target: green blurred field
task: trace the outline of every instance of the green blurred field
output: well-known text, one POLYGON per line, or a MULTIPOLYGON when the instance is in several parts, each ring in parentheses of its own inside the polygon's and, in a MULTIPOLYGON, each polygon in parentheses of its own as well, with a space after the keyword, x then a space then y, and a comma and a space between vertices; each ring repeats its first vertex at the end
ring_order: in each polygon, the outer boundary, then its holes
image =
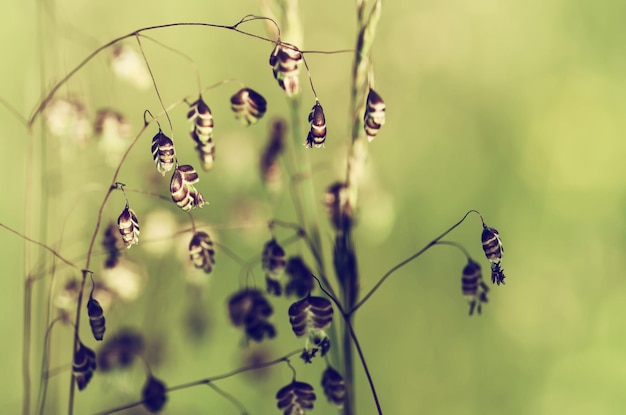
MULTIPOLYGON (((469 318, 459 282, 465 258, 449 247, 437 247, 393 276, 357 315, 356 326, 385 414, 625 414, 626 400, 621 388, 626 378, 625 282, 623 276, 625 176, 622 172, 626 106, 625 3, 616 1, 385 1, 374 50, 376 85, 387 104, 387 124, 369 147, 368 179, 362 190, 357 244, 363 291, 367 291, 387 269, 412 254, 472 209, 480 210, 490 226, 497 227, 505 245, 506 286, 493 287, 482 315, 469 318)), ((175 28, 149 34, 187 54, 197 62, 205 86, 226 78, 240 78, 265 95, 270 107, 265 119, 250 129, 241 129, 228 112, 229 88, 209 93, 221 131, 217 166, 199 185, 210 204, 197 215, 199 221, 216 225, 216 239, 248 260, 258 254, 269 233, 257 225, 274 216, 295 221, 287 194, 272 206, 260 186, 256 168, 258 152, 267 135, 270 117, 287 112, 287 105, 267 63, 271 45, 223 30, 175 28)), ((233 3, 188 1, 164 3, 137 1, 25 3, 12 0, 0 15, 1 97, 26 116, 36 107, 41 95, 97 46, 138 28, 163 23, 192 21, 231 24, 260 7, 252 0, 233 3)), ((163 347, 155 374, 173 385, 227 372, 242 365, 239 332, 227 323, 225 299, 239 287, 239 264, 218 252, 216 268, 200 301, 192 299, 185 285, 185 269, 172 253, 152 255, 139 246, 127 254, 145 262, 146 283, 137 302, 117 305, 107 317, 110 331, 128 325, 142 327, 149 339, 163 347), (205 338, 193 342, 185 331, 185 315, 195 305, 209 318, 205 338)), ((78 155, 70 163, 59 157, 50 167, 49 241, 70 258, 81 258, 112 171, 95 157, 78 155)), ((350 55, 313 55, 307 58, 317 93, 325 109, 329 132, 325 149, 312 155, 319 210, 323 223, 322 190, 344 175, 349 129, 348 111, 351 64, 350 55)), ((24 242, 4 230, 0 234, 5 277, 0 302, 4 322, 0 326, 2 365, 0 413, 19 413, 21 406, 24 242)), ((103 56, 86 66, 60 93, 86 95, 92 110, 106 105, 122 109, 137 131, 144 109, 159 110, 154 91, 138 92, 113 78, 103 56)), ((0 152, 3 156, 4 202, 0 210, 0 222, 23 232, 28 132, 8 110, 0 109, 0 152)), ((304 49, 333 50, 353 48, 355 24, 353 3, 323 0, 301 4, 305 33, 304 49)), ((114 377, 96 376, 86 391, 77 395, 76 414, 92 413, 137 399, 144 371, 138 364, 131 372, 114 377)), ((197 93, 193 67, 181 57, 146 41, 145 46, 165 103, 197 93)), ((218 384, 242 400, 252 415, 276 413, 274 392, 292 379, 287 365, 277 365, 262 380, 242 375, 218 384)), ((236 408, 208 388, 193 388, 171 394, 165 413, 238 413, 236 408)), ((155 187, 149 145, 154 128, 146 133, 122 170, 122 182, 167 194, 165 180, 155 187)), ((287 300, 274 304, 279 337, 257 349, 271 359, 301 346, 286 323, 287 300)), ((480 221, 473 216, 447 239, 461 242, 481 261, 480 221)), ((54 331, 52 352, 57 364, 68 362, 70 328, 60 326, 54 331)), ((69 371, 51 380, 48 400, 65 412, 69 371)), ((357 370, 358 414, 375 414, 375 408, 360 366, 357 370)), ((304 367, 298 363, 298 377, 317 385, 322 364, 304 367)), ((171 112, 179 138, 186 140, 185 108, 171 112)), ((114 193, 104 217, 115 218, 124 204, 121 194, 114 193)), ((304 88, 302 113, 303 125, 315 97, 304 88)), ((334 413, 319 391, 314 413, 334 413)), ((138 210, 151 208, 155 201, 131 193, 138 210)), ((324 224, 323 235, 330 272, 331 230, 324 224)), ((40 150, 41 125, 35 125, 36 155, 40 150)), ((187 218, 166 204, 181 226, 187 218)), ((46 151, 59 152, 58 143, 49 139, 46 151)), ((265 25, 255 24, 248 29, 265 35, 265 25)), ((39 314, 45 294, 33 297, 39 314)), ((190 146, 179 155, 195 160, 190 146)), ((36 331, 32 342, 41 347, 41 331, 36 331)), ((43 252, 31 246, 31 255, 39 257, 43 252)), ((38 211, 29 219, 37 229, 38 211)), ((294 244, 289 253, 305 250, 294 244)))

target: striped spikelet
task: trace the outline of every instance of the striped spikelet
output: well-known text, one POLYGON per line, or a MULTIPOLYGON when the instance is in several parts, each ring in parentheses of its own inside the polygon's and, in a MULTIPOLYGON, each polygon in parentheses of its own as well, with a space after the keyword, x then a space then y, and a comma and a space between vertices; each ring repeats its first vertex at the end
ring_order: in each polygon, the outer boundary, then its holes
POLYGON ((170 188, 172 199, 182 210, 189 211, 197 207, 201 207, 206 203, 201 193, 193 185, 199 181, 198 175, 194 168, 190 165, 182 165, 175 168, 175 169, 170 182, 170 188))

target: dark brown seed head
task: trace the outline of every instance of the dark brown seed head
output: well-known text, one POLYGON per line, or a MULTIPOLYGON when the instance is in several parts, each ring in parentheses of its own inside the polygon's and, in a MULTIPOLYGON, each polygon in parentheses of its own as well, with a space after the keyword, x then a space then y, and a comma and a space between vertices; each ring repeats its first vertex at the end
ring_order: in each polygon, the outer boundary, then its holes
POLYGON ((267 109, 267 103, 263 96, 249 88, 243 88, 231 97, 231 108, 235 114, 235 117, 240 120, 243 124, 248 125, 256 123, 265 113, 267 109))
POLYGON ((483 249, 488 260, 492 263, 499 263, 502 258, 503 250, 502 243, 497 230, 484 225, 483 231, 481 237, 483 249))
POLYGON ((278 409, 282 411, 284 415, 303 415, 305 409, 313 409, 313 405, 316 398, 313 387, 309 384, 295 380, 279 390, 276 395, 278 409))
POLYGON ((339 407, 342 407, 345 399, 346 389, 344 380, 341 374, 329 365, 322 375, 321 385, 328 401, 339 407))
POLYGON ((215 262, 214 257, 214 250, 212 241, 207 233, 200 231, 194 234, 189 245, 190 258, 196 268, 204 270, 207 274, 211 273, 213 266, 215 262))
POLYGON ((152 144, 152 153, 158 172, 162 174, 163 176, 173 168, 175 156, 175 150, 173 141, 159 130, 159 132, 153 137, 152 144))
POLYGON ((237 293, 230 298, 228 303, 229 313, 232 322, 236 327, 244 326, 247 337, 259 342, 265 337, 271 338, 275 336, 275 331, 274 326, 266 320, 272 315, 273 311, 272 307, 261 291, 254 289, 246 289, 237 293))
POLYGON ((199 181, 197 173, 193 167, 189 165, 182 165, 175 168, 175 169, 170 182, 170 188, 172 199, 185 212, 197 207, 201 207, 206 203, 202 195, 193 185, 199 181))
POLYGON ((87 305, 88 315, 89 317, 91 330, 94 337, 98 341, 102 341, 105 330, 105 319, 102 308, 97 300, 92 297, 89 298, 87 305))
POLYGON ((489 289, 482 279, 482 274, 480 265, 476 262, 470 259, 469 259, 467 264, 464 268, 462 274, 462 291, 470 306, 469 314, 472 315, 475 309, 476 309, 480 315, 482 309, 482 304, 488 302, 487 295, 489 289))
POLYGON ((348 198, 348 186, 342 182, 336 182, 329 186, 324 196, 324 203, 331 223, 336 230, 343 230, 352 225, 353 217, 353 211, 348 198))
POLYGON ((120 239, 120 235, 117 227, 112 221, 106 228, 103 236, 102 245, 107 255, 104 262, 104 266, 106 269, 115 267, 118 263, 121 255, 120 250, 122 243, 120 239))
POLYGON ((209 107, 200 96, 197 101, 193 102, 190 106, 187 116, 188 120, 192 123, 190 131, 194 140, 198 140, 204 144, 211 138, 214 126, 214 120, 211 111, 209 107), (195 132, 195 137, 193 136, 195 132))
POLYGON ((142 390, 142 395, 143 405, 149 412, 154 413, 161 411, 167 401, 167 389, 164 383, 158 379, 152 376, 150 376, 146 381, 142 390))
POLYGON ((289 276, 289 280, 285 287, 285 293, 288 297, 293 295, 299 298, 306 296, 314 287, 315 282, 314 281, 312 272, 300 256, 295 256, 289 258, 286 264, 285 273, 289 276))
POLYGON ((384 102, 378 93, 377 93, 372 89, 370 89, 368 95, 367 103, 364 118, 364 127, 369 141, 373 140, 382 126, 385 122, 385 113, 386 107, 384 102))
POLYGON ((276 183, 280 177, 280 167, 278 161, 279 156, 283 153, 287 125, 286 121, 280 118, 272 120, 270 136, 267 144, 260 158, 260 166, 261 178, 265 184, 276 183))
POLYGON ((138 244, 140 230, 137 217, 132 209, 127 205, 123 211, 118 218, 118 228, 124 242, 126 248, 130 248, 134 244, 138 244))
POLYGON ((327 130, 325 118, 323 109, 320 103, 317 100, 309 115, 308 119, 311 124, 311 128, 304 146, 311 148, 311 147, 315 147, 317 148, 322 147, 326 139, 327 130))
POLYGON ((269 60, 270 66, 272 66, 273 74, 275 78, 278 82, 281 88, 285 90, 287 96, 291 97, 297 95, 300 89, 299 74, 299 66, 302 59, 302 54, 295 46, 286 44, 277 44, 273 50, 269 60))
POLYGON ((84 390, 92 377, 93 373, 96 369, 96 357, 95 352, 87 347, 81 342, 79 342, 78 349, 74 352, 73 365, 73 375, 76 381, 79 390, 84 390))
POLYGON ((300 337, 315 330, 324 330, 332 323, 333 310, 331 302, 327 299, 323 297, 312 296, 308 296, 290 305, 289 316, 292 329, 297 336, 300 337))
POLYGON ((113 335, 109 335, 99 351, 98 356, 98 366, 100 370, 105 372, 110 370, 127 368, 133 363, 135 358, 140 355, 144 350, 144 342, 140 333, 136 331, 127 329, 118 332, 113 335))

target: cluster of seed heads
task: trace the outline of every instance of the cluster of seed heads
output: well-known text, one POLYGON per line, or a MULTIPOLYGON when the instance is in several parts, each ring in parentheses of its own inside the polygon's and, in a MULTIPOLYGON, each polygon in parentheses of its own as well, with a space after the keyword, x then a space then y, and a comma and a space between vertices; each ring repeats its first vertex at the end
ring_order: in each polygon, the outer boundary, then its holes
POLYGON ((279 86, 283 89, 288 97, 292 97, 298 94, 300 90, 299 67, 303 59, 302 54, 296 46, 278 42, 270 55, 269 63, 272 68, 274 77, 278 82, 279 86))
POLYGON ((278 401, 277 406, 279 410, 283 411, 283 415, 303 415, 305 410, 313 409, 313 405, 316 398, 313 387, 309 384, 304 382, 299 382, 294 379, 291 383, 283 387, 277 392, 276 397, 278 401))
POLYGON ((91 379, 96 368, 96 355, 94 351, 86 346, 82 342, 78 342, 78 349, 74 351, 72 371, 78 388, 81 391, 85 389, 91 379))
POLYGON ((197 231, 193 236, 190 242, 189 247, 190 258, 196 268, 204 270, 205 273, 210 274, 215 263, 214 255, 215 253, 212 242, 208 234, 202 231, 197 231))

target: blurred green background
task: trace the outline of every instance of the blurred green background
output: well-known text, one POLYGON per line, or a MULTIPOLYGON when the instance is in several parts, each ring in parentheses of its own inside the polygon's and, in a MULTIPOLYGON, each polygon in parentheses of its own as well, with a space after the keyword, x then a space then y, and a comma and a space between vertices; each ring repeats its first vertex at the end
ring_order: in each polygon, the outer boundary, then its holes
MULTIPOLYGON (((459 283, 464 257, 448 247, 436 247, 394 275, 357 315, 356 326, 385 414, 625 414, 626 351, 624 257, 624 176, 622 172, 626 106, 625 3, 617 1, 406 1, 385 2, 373 52, 377 89, 387 103, 387 123, 369 147, 367 178, 362 190, 357 243, 363 291, 367 291, 387 269, 412 254, 463 216, 468 209, 479 209, 489 225, 498 229, 505 245, 506 286, 494 287, 482 316, 469 317, 459 283)), ((137 300, 114 303, 107 314, 107 334, 128 326, 139 328, 153 348, 154 374, 170 386, 226 372, 243 365, 249 353, 272 359, 303 345, 290 332, 286 319, 287 300, 274 301, 277 339, 243 350, 239 331, 228 325, 225 302, 240 287, 240 265, 218 249, 216 269, 200 289, 189 290, 189 276, 199 276, 183 264, 188 233, 157 253, 140 244, 125 255, 142 266, 143 280, 137 300), (189 335, 189 314, 204 317, 204 335, 189 335)), ((148 35, 194 58, 205 87, 226 78, 238 78, 268 98, 269 112, 259 124, 244 130, 229 113, 228 100, 237 86, 223 86, 205 94, 216 120, 217 165, 212 173, 202 173, 199 187, 210 204, 194 215, 198 222, 212 225, 212 237, 244 259, 255 258, 270 235, 261 225, 271 217, 295 220, 287 192, 272 203, 258 179, 257 159, 273 116, 287 114, 287 105, 267 63, 271 45, 224 30, 175 27, 148 35)), ((0 17, 1 97, 26 117, 49 89, 97 46, 146 25, 190 21, 229 24, 261 9, 256 1, 220 2, 68 1, 32 2, 7 1, 0 17)), ((98 208, 112 174, 93 142, 66 155, 61 148, 73 147, 48 135, 45 150, 49 155, 49 209, 43 223, 48 229, 48 243, 82 266, 98 208)), ((307 55, 317 94, 325 110, 329 131, 325 149, 311 151, 324 242, 330 247, 332 234, 323 217, 323 188, 344 176, 349 126, 350 55, 307 55)), ((24 242, 6 231, 0 232, 4 273, 0 304, 4 319, 0 328, 2 365, 0 413, 18 413, 21 406, 24 242)), ((140 92, 112 75, 105 54, 96 58, 58 92, 60 97, 82 96, 92 116, 98 108, 113 107, 125 114, 137 134, 144 110, 160 111, 153 88, 140 92)), ((1 109, 0 120, 5 200, 0 211, 0 221, 23 232, 28 131, 9 111, 1 109)), ((319 0, 300 4, 305 36, 303 49, 332 50, 353 48, 355 27, 354 3, 319 0)), ((136 399, 144 379, 139 363, 128 372, 99 376, 76 399, 76 413, 91 413, 136 399)), ((256 376, 240 375, 217 384, 238 397, 252 414, 276 413, 274 393, 291 380, 291 371, 284 363, 256 376)), ((198 94, 193 66, 183 58, 145 39, 144 45, 165 103, 198 94)), ((148 144, 157 127, 151 126, 131 153, 119 179, 131 188, 167 195, 167 180, 155 174, 148 144)), ((172 393, 164 413, 239 413, 235 407, 206 387, 172 393)), ((143 225, 153 208, 173 214, 173 231, 190 226, 185 215, 169 204, 135 193, 128 195, 143 225)), ((480 244, 481 221, 472 217, 447 239, 462 242, 486 270, 480 244)), ((186 109, 180 106, 170 112, 180 141, 176 153, 193 164, 197 160, 187 136, 186 109)), ((52 335, 52 367, 67 365, 71 329, 58 325, 52 335)), ((46 292, 38 284, 33 299, 33 347, 41 350, 46 292)), ((49 413, 66 410, 68 370, 50 380, 49 413)), ((361 367, 357 368, 358 414, 376 413, 361 367)), ((318 386, 322 363, 305 367, 297 361, 298 378, 318 386)), ((121 193, 115 192, 105 210, 104 220, 115 219, 125 204, 121 193)), ((302 107, 303 127, 314 98, 305 86, 302 107)), ((40 228, 39 212, 32 212, 27 219, 36 239, 40 228)), ((42 151, 42 127, 34 125, 35 155, 42 151)), ((33 355, 33 390, 36 397, 40 355, 33 355)), ((333 413, 320 392, 314 413, 333 413)), ((258 22, 244 28, 265 35, 265 26, 258 22)), ((73 275, 70 269, 59 268, 57 282, 73 275)), ((31 260, 49 258, 31 245, 31 260)), ((289 245, 288 254, 305 253, 302 245, 289 245)), ((263 274, 256 268, 257 285, 263 274)))

